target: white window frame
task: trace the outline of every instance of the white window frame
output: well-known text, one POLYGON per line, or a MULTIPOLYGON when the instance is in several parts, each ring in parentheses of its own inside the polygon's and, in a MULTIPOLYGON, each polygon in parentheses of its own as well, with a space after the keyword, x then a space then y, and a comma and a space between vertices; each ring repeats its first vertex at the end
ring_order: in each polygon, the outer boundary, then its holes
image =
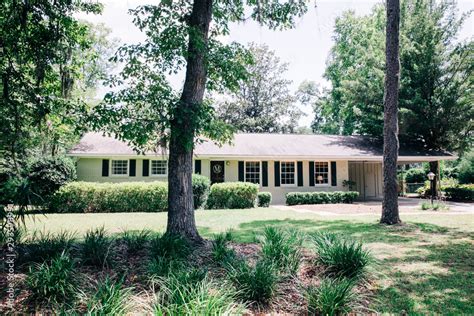
POLYGON ((128 159, 111 159, 110 162, 110 167, 109 174, 113 177, 127 177, 129 176, 130 168, 130 160, 128 159), (126 161, 127 163, 127 170, 126 174, 114 174, 113 171, 113 162, 115 161, 126 161))
POLYGON ((330 161, 322 160, 316 160, 311 163, 313 163, 314 173, 314 179, 315 187, 327 187, 331 185, 331 165, 330 161), (324 162, 328 164, 328 183, 323 183, 319 184, 317 181, 316 172, 316 162, 321 163, 319 162, 324 162))
POLYGON ((283 187, 296 187, 298 179, 297 178, 297 162, 295 161, 288 160, 286 161, 280 161, 280 166, 279 170, 280 174, 280 186, 283 187), (282 176, 282 163, 293 163, 294 165, 294 183, 292 184, 283 184, 282 181, 283 177, 282 176))
POLYGON ((160 159, 151 159, 149 165, 149 175, 152 177, 167 177, 168 175, 168 160, 160 159), (153 161, 164 161, 166 164, 165 174, 154 174, 152 173, 153 167, 152 169, 153 161))
POLYGON ((247 182, 252 183, 254 182, 247 181, 247 177, 246 166, 247 162, 257 162, 259 166, 259 181, 258 185, 261 186, 262 186, 262 166, 261 161, 257 160, 245 160, 244 163, 244 182, 247 182))

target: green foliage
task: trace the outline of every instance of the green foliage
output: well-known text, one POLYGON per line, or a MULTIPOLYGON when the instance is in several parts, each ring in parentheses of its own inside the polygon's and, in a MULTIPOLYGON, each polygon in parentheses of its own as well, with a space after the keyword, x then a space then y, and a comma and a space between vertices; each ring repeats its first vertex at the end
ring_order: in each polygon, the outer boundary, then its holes
POLYGON ((160 258, 160 257, 169 259, 184 260, 190 255, 192 250, 191 246, 187 240, 181 236, 177 236, 166 234, 162 236, 157 236, 151 241, 150 248, 150 256, 153 258, 160 258))
POLYGON ((302 255, 301 251, 303 239, 297 231, 286 231, 270 226, 264 228, 263 238, 261 239, 263 259, 273 263, 282 273, 294 276, 297 274, 301 261, 302 255))
POLYGON ((464 184, 470 184, 474 183, 474 150, 471 150, 471 151, 465 154, 462 158, 458 166, 458 175, 459 183, 464 184))
POLYGON ((113 281, 110 277, 106 276, 105 279, 98 281, 94 292, 87 302, 87 315, 125 315, 131 311, 130 303, 130 299, 132 288, 124 287, 123 280, 116 282, 113 281))
POLYGON ((243 300, 250 303, 264 304, 268 304, 274 296, 276 291, 276 286, 279 279, 276 268, 272 262, 265 260, 260 260, 253 266, 249 265, 246 261, 237 259, 228 265, 228 277, 237 289, 239 297, 243 300))
POLYGON ((334 192, 290 192, 286 194, 286 205, 312 204, 316 204, 339 203, 352 203, 359 195, 359 193, 355 191, 341 192, 343 191, 338 191, 334 192))
POLYGON ((228 91, 228 98, 221 102, 217 101, 217 112, 219 117, 225 122, 242 132, 246 132, 295 133, 298 126, 298 121, 303 113, 296 105, 296 97, 290 92, 291 80, 285 79, 285 75, 288 69, 288 63, 282 63, 278 57, 265 45, 259 45, 252 43, 249 46, 249 52, 252 54, 254 62, 246 65, 247 76, 246 80, 240 80, 238 89, 234 91, 228 91))
POLYGON ((53 196, 49 204, 50 211, 55 212, 69 213, 98 212, 158 212, 167 210, 167 184, 163 182, 153 182, 147 183, 143 182, 109 183, 73 182, 65 185, 58 190, 53 196))
POLYGON ((212 244, 212 248, 211 252, 213 261, 218 264, 223 265, 228 263, 233 260, 236 256, 235 251, 228 247, 228 242, 232 240, 232 236, 229 230, 228 232, 215 235, 212 244))
POLYGON ((155 257, 150 260, 147 268, 150 275, 154 277, 160 277, 165 276, 176 271, 182 270, 186 268, 186 265, 184 261, 180 259, 176 259, 164 257, 155 257))
POLYGON ((133 255, 137 253, 145 248, 151 236, 151 231, 144 229, 140 231, 131 231, 127 230, 123 232, 120 237, 120 240, 124 242, 127 248, 128 254, 133 255))
MULTIPOLYGON (((430 0, 410 1, 401 1, 400 16, 400 63, 403 74, 400 79, 399 108, 400 139, 402 143, 416 142, 431 149, 463 150, 472 144, 472 120, 474 116, 474 109, 472 105, 472 58, 473 40, 461 42, 457 38, 469 14, 458 15, 456 2, 444 1, 434 3, 430 0)), ((332 83, 329 89, 318 90, 313 102, 315 117, 312 125, 314 132, 350 135, 355 134, 368 135, 380 138, 383 130, 383 113, 385 50, 385 7, 379 4, 375 6, 370 14, 361 17, 351 10, 336 19, 334 30, 335 43, 331 50, 324 77, 332 83)))
POLYGON ((272 199, 272 196, 270 192, 258 192, 257 197, 257 203, 258 207, 269 207, 272 199))
POLYGON ((306 295, 308 303, 308 315, 325 315, 329 316, 344 315, 351 312, 357 297, 356 293, 353 291, 354 283, 352 280, 344 278, 340 279, 324 278, 318 286, 311 286, 306 291, 306 295))
POLYGON ((194 208, 197 209, 203 208, 205 205, 209 194, 210 186, 210 182, 209 178, 201 175, 195 174, 193 174, 192 179, 193 196, 194 208))
POLYGON ((89 265, 101 268, 108 265, 112 262, 112 257, 113 253, 112 246, 112 241, 107 235, 104 227, 100 227, 100 228, 88 230, 85 235, 84 240, 81 246, 82 257, 82 261, 85 265, 89 265))
POLYGON ((25 252, 21 261, 28 262, 34 262, 41 263, 45 261, 48 261, 59 256, 63 253, 69 255, 74 248, 76 240, 75 234, 67 231, 62 231, 57 234, 52 234, 54 233, 41 231, 39 232, 35 231, 30 239, 28 239, 24 248, 25 252))
POLYGON ((342 236, 333 233, 319 232, 312 235, 311 236, 317 255, 316 261, 327 267, 327 272, 331 275, 339 277, 355 278, 364 277, 365 272, 368 265, 373 262, 372 254, 369 251, 364 249, 361 243, 352 239, 348 239, 342 236))
POLYGON ((27 287, 31 292, 31 299, 41 302, 54 303, 67 303, 73 301, 78 291, 78 283, 75 274, 76 274, 74 262, 67 254, 62 254, 51 260, 30 267, 25 283, 27 287))
POLYGON ((405 174, 405 181, 408 183, 424 183, 427 179, 427 174, 424 169, 418 168, 411 168, 413 169, 409 169, 405 174))
POLYGON ((432 202, 422 202, 421 205, 421 209, 424 210, 434 210, 432 211, 445 210, 450 208, 446 205, 446 204, 438 202, 433 202, 433 204, 430 203, 432 202))
POLYGON ((207 206, 210 209, 223 209, 227 208, 231 209, 246 208, 252 208, 256 205, 259 186, 256 184, 245 182, 227 182, 225 183, 217 183, 212 185, 209 196, 207 206))
POLYGON ((474 184, 467 184, 463 185, 459 185, 443 187, 442 190, 444 190, 447 198, 451 200, 466 201, 474 201, 474 184))
POLYGON ((45 158, 41 158, 34 161, 27 167, 28 177, 32 191, 39 197, 39 204, 43 204, 51 196, 62 186, 71 181, 76 180, 76 171, 74 163, 69 158, 61 157, 49 157, 45 158))

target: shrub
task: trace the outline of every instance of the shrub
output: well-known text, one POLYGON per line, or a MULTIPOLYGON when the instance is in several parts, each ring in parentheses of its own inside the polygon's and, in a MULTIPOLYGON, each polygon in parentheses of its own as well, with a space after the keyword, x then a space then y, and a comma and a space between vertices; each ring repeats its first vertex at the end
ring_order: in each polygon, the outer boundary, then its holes
POLYGON ((467 184, 463 185, 458 185, 446 187, 442 188, 445 192, 447 198, 451 200, 466 201, 474 201, 474 184, 467 184))
POLYGON ((66 254, 61 254, 61 255, 51 260, 30 267, 26 280, 26 284, 31 293, 31 299, 38 301, 52 303, 65 303, 73 300, 78 290, 75 274, 76 273, 73 260, 66 254))
POLYGON ((317 233, 312 236, 312 240, 315 246, 317 255, 317 261, 326 266, 328 273, 339 277, 340 276, 351 278, 356 277, 363 277, 368 264, 373 261, 371 254, 368 250, 363 249, 362 244, 358 241, 346 239, 344 237, 331 233, 317 233))
POLYGON ((150 238, 151 232, 152 231, 147 230, 143 229, 145 230, 137 231, 123 231, 120 238, 125 244, 127 248, 127 253, 132 255, 137 253, 141 250, 145 248, 150 238))
POLYGON ((314 204, 339 203, 352 203, 359 195, 359 193, 355 191, 341 192, 343 191, 338 191, 334 192, 290 192, 286 194, 286 205, 314 204))
POLYGON ((324 278, 318 287, 314 286, 309 287, 306 291, 306 295, 308 303, 308 315, 343 315, 348 314, 352 310, 356 296, 353 290, 354 282, 348 279, 334 279, 324 278))
POLYGON ((167 184, 164 182, 151 182, 103 183, 81 182, 73 182, 67 184, 59 189, 52 197, 49 204, 49 210, 55 212, 72 213, 95 212, 159 212, 167 210, 167 184))
POLYGON ((432 205, 431 202, 422 202, 421 207, 422 210, 433 210, 435 211, 440 210, 444 210, 449 208, 446 204, 435 202, 432 205))
POLYGON ((273 263, 281 272, 290 274, 291 275, 296 275, 301 261, 301 249, 303 240, 299 234, 295 231, 290 232, 274 227, 266 227, 264 230, 264 234, 261 241, 262 247, 262 253, 265 259, 273 263))
POLYGON ((270 204, 272 199, 272 196, 270 192, 259 192, 257 195, 258 206, 261 207, 269 207, 270 204))
POLYGON ((458 167, 459 172, 458 175, 459 182, 462 184, 469 184, 474 183, 474 150, 469 151, 471 152, 466 153, 462 159, 461 159, 459 164, 458 167))
POLYGON ((84 264, 98 267, 102 267, 107 265, 111 262, 112 252, 112 241, 107 235, 103 226, 94 230, 87 230, 82 247, 82 257, 84 264))
POLYGON ((209 178, 201 175, 195 174, 193 174, 192 179, 193 198, 194 206, 195 209, 203 208, 205 205, 208 198, 210 187, 210 182, 209 178))
POLYGON ((228 266, 228 274, 229 278, 236 288, 239 297, 246 302, 261 304, 267 304, 274 296, 278 279, 276 270, 272 262, 265 260, 258 260, 255 266, 251 266, 243 260, 236 260, 228 266))
POLYGON ((405 176, 405 181, 408 183, 424 183, 427 179, 427 174, 424 169, 420 168, 413 168, 406 171, 405 176))
POLYGON ((151 242, 150 249, 150 253, 152 258, 158 258, 160 257, 168 259, 176 259, 180 260, 182 259, 186 259, 191 252, 191 246, 187 240, 180 236, 175 236, 167 234, 161 236, 156 236, 151 242))
POLYGON ((29 179, 32 191, 40 198, 37 200, 38 204, 42 204, 46 202, 50 196, 51 196, 62 186, 67 183, 76 179, 76 171, 75 166, 71 159, 64 157, 49 157, 47 158, 41 158, 32 162, 27 168, 28 179, 29 179))
POLYGON ((228 241, 232 240, 232 236, 230 232, 226 232, 225 234, 223 233, 214 236, 214 239, 212 243, 212 257, 213 261, 219 264, 225 264, 234 259, 235 257, 235 253, 232 249, 228 248, 228 241))
POLYGON ((255 207, 259 187, 257 184, 240 182, 229 182, 223 183, 212 184, 208 200, 208 208, 213 209, 234 209, 251 208, 255 207))
POLYGON ((25 252, 23 260, 27 262, 36 262, 40 263, 46 260, 50 260, 62 254, 62 253, 69 254, 73 248, 76 241, 75 234, 66 231, 62 231, 57 234, 55 234, 48 232, 39 232, 35 231, 30 239, 27 240, 27 244, 25 248, 25 252))
POLYGON ((129 301, 131 294, 132 288, 123 288, 123 281, 114 282, 108 276, 103 280, 98 282, 94 293, 89 299, 87 303, 87 315, 126 315, 130 310, 130 305, 129 301))

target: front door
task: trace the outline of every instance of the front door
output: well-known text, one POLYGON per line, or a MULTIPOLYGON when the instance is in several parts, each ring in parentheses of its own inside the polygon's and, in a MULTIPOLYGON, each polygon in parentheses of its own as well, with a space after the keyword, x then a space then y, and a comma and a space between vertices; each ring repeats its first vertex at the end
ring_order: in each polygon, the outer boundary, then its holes
POLYGON ((225 172, 225 162, 223 161, 211 161, 210 163, 211 171, 211 175, 210 180, 211 178, 211 184, 224 182, 225 172))

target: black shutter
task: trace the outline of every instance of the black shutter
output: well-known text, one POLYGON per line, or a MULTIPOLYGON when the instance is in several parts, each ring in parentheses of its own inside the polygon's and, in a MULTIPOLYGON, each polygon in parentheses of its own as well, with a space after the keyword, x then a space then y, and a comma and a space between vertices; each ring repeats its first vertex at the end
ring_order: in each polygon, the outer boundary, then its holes
POLYGON ((239 161, 238 164, 238 179, 240 182, 244 182, 244 161, 239 161))
POLYGON ((108 177, 109 175, 109 160, 107 159, 103 159, 102 162, 102 176, 104 177, 108 177))
POLYGON ((262 181, 262 185, 263 187, 267 187, 268 185, 268 162, 266 161, 262 161, 262 177, 263 177, 262 181))
POLYGON ((145 160, 143 160, 142 167, 142 176, 145 177, 149 176, 149 160, 147 159, 145 160))
POLYGON ((331 185, 333 186, 337 186, 337 168, 336 163, 335 161, 331 161, 331 185))
POLYGON ((130 159, 129 162, 129 168, 130 168, 129 172, 129 176, 133 177, 136 176, 136 159, 130 159))
POLYGON ((201 174, 201 160, 195 160, 195 169, 194 173, 197 174, 201 174))
POLYGON ((309 161, 309 184, 310 186, 314 186, 315 185, 314 170, 314 163, 313 161, 309 161))
POLYGON ((274 171, 275 187, 279 187, 280 185, 280 162, 278 161, 274 161, 274 171))
POLYGON ((297 185, 299 186, 303 186, 303 163, 302 161, 298 161, 297 164, 297 185))

